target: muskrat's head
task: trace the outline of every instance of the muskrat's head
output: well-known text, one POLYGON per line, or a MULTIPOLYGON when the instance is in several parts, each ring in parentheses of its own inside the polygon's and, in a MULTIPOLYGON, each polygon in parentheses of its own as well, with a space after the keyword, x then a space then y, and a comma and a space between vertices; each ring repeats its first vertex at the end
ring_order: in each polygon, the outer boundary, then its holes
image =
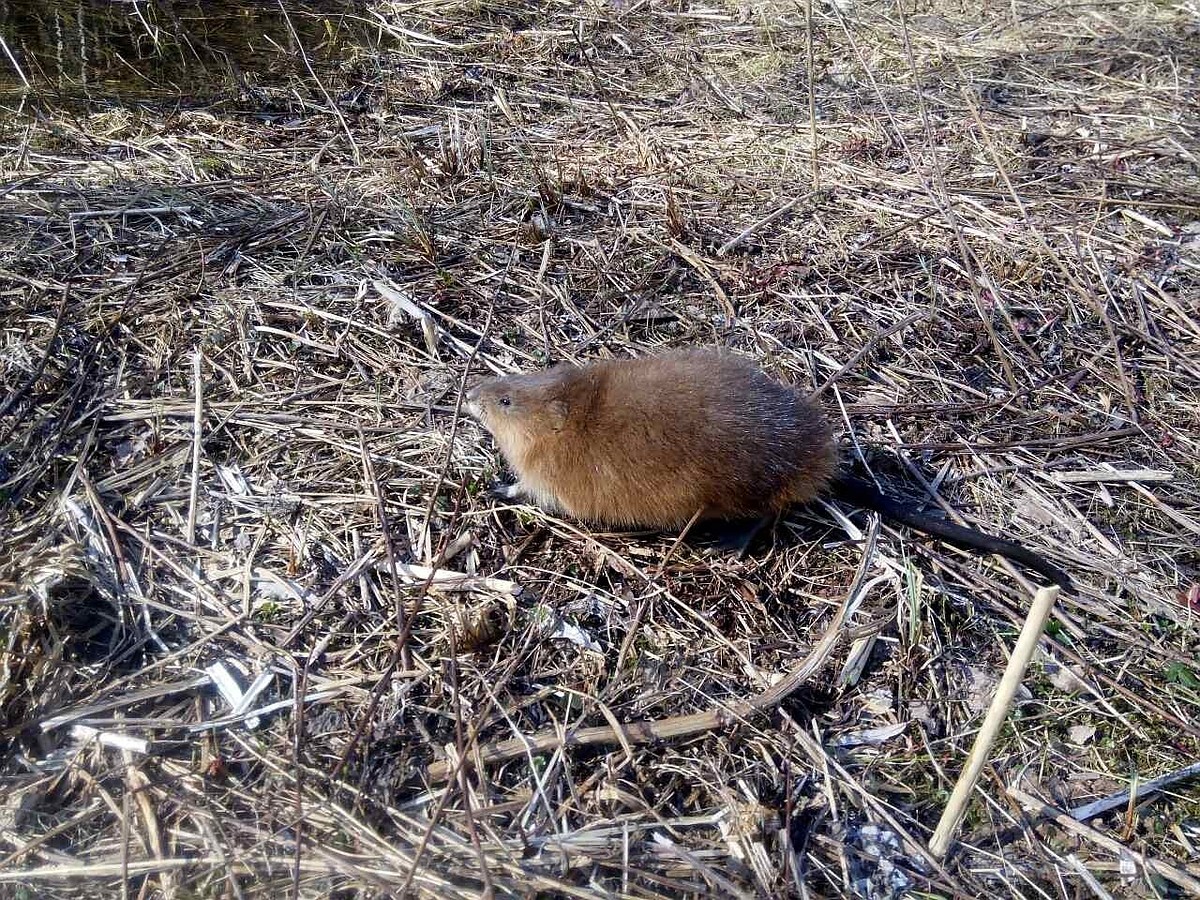
POLYGON ((475 385, 465 395, 466 410, 489 431, 505 453, 518 452, 531 442, 563 429, 569 412, 568 395, 573 367, 559 367, 541 372, 488 378, 475 385))

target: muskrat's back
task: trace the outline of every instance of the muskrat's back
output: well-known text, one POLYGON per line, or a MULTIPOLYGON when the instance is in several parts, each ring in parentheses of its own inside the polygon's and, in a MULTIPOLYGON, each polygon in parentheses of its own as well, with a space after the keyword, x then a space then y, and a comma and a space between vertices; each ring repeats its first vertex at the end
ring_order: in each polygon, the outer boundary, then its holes
MULTIPOLYGON (((614 525, 674 528, 684 525, 700 510, 705 518, 745 518, 762 516, 814 498, 828 486, 836 470, 835 444, 820 411, 796 391, 771 379, 742 358, 725 352, 692 350, 630 360, 596 362, 580 369, 567 366, 534 375, 497 380, 535 384, 538 396, 561 413, 550 427, 525 409, 517 409, 512 427, 494 427, 485 411, 484 419, 529 494, 581 519, 614 525)), ((524 396, 505 404, 520 406, 524 396)))

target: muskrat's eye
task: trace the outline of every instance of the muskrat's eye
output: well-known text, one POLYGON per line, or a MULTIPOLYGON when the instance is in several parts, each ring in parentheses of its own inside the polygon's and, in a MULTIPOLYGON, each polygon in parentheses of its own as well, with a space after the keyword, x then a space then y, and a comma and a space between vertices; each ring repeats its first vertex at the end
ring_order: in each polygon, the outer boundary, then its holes
POLYGON ((507 396, 502 396, 498 401, 501 406, 507 407, 511 405, 511 399, 507 396))

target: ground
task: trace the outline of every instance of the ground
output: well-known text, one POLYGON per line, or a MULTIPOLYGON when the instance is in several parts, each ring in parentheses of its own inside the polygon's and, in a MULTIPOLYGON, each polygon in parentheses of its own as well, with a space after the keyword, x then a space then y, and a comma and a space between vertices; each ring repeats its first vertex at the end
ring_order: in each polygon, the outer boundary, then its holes
MULTIPOLYGON (((151 65, 183 46, 161 6, 124 10, 134 49, 102 58, 156 86, 136 97, 35 65, 8 30, 10 74, 0 145, 0 896, 548 896, 1182 897, 1200 886, 1200 797, 1187 777, 1093 815, 1071 811, 1194 764, 1200 747, 1200 8, 1190 2, 959 5, 945 2, 503 4, 429 1, 301 8, 272 22, 278 56, 196 73, 205 42, 176 82, 151 65), (1071 572, 1079 591, 1061 595, 947 858, 926 849, 1032 601, 1029 575, 831 503, 789 513, 741 559, 671 535, 606 533, 489 494, 503 466, 486 434, 459 413, 464 382, 478 375, 697 344, 725 344, 822 400, 848 457, 918 504, 1031 546, 1071 572)), ((44 25, 51 38, 72 24, 67 11, 44 25)))

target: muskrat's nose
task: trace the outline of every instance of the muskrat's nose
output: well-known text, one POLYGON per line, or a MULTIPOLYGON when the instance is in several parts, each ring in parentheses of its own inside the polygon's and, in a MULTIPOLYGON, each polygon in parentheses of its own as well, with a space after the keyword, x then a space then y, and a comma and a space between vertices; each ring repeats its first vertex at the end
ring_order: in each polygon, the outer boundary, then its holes
POLYGON ((478 418, 480 411, 479 401, 480 385, 476 384, 465 392, 464 397, 464 406, 468 413, 474 417, 478 418))

